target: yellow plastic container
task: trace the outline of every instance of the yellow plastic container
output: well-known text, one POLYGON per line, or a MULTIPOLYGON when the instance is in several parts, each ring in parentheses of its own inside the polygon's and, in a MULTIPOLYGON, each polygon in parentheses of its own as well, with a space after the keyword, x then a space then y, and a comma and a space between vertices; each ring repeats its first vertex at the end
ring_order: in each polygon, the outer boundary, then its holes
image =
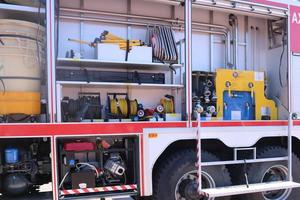
POLYGON ((0 115, 19 114, 35 115, 40 114, 40 109, 41 73, 42 67, 46 65, 45 46, 43 42, 44 28, 36 24, 24 21, 14 20, 4 20, 0 20, 0 34, 4 34, 8 36, 0 38, 3 44, 0 45, 0 115))
POLYGON ((0 114, 4 115, 15 114, 16 114, 37 115, 41 113, 40 98, 40 93, 34 92, 1 92, 0 95, 0 114))

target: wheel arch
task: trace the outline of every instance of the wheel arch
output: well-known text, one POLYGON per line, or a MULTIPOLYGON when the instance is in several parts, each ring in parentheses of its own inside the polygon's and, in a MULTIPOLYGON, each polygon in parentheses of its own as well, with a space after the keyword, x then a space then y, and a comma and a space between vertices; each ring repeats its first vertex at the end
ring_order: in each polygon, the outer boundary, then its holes
MULTIPOLYGON (((287 137, 264 137, 257 141, 258 142, 254 145, 258 148, 261 148, 267 146, 280 146, 286 148, 287 148, 288 140, 287 142, 287 137)), ((300 139, 294 136, 292 138, 292 149, 295 154, 300 158, 300 139)))
MULTIPOLYGON (((193 139, 189 139, 187 140, 179 140, 175 141, 172 143, 163 151, 155 162, 152 172, 152 181, 164 160, 169 156, 175 152, 187 149, 194 149, 196 153, 197 145, 197 141, 193 139)), ((229 147, 224 144, 221 140, 215 139, 204 139, 206 140, 202 140, 202 149, 212 153, 214 154, 221 159, 225 159, 229 156, 227 155, 232 155, 232 148, 229 147), (221 150, 222 148, 222 151, 218 151, 221 150)))

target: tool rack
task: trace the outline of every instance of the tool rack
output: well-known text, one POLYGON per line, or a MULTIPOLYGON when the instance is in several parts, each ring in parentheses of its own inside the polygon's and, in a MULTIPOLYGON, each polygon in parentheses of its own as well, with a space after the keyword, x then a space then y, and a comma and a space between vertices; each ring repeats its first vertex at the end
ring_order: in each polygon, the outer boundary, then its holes
MULTIPOLYGON (((98 89, 109 88, 117 91, 120 89, 129 93, 133 90, 137 89, 141 90, 160 91, 159 94, 170 93, 178 100, 176 106, 178 112, 181 112, 182 106, 179 101, 182 99, 182 89, 184 89, 183 76, 183 66, 182 59, 179 59, 179 63, 175 64, 161 63, 154 63, 156 62, 149 63, 124 61, 104 60, 100 60, 88 58, 77 59, 60 57, 64 54, 61 51, 58 55, 56 67, 59 68, 82 68, 102 70, 114 70, 125 71, 136 70, 144 72, 160 72, 166 74, 166 83, 164 84, 123 83, 115 82, 107 83, 109 82, 92 82, 68 81, 56 81, 56 98, 57 122, 61 122, 61 107, 60 102, 64 95, 65 88, 71 88, 98 89)), ((75 9, 63 7, 59 9, 58 23, 64 22, 70 20, 76 23, 80 23, 80 37, 84 37, 83 34, 86 23, 91 23, 90 19, 87 15, 91 13, 98 17, 94 19, 93 23, 96 23, 99 27, 103 26, 106 27, 107 23, 113 24, 111 28, 114 29, 114 26, 118 27, 120 24, 125 25, 127 33, 127 39, 130 39, 133 25, 134 26, 142 27, 145 32, 150 23, 155 24, 159 18, 156 19, 151 17, 142 17, 145 22, 139 21, 139 23, 126 19, 131 15, 129 11, 127 16, 124 14, 118 14, 113 12, 93 11, 84 9, 84 1, 80 1, 81 6, 80 9, 75 9), (118 16, 118 19, 110 20, 103 18, 103 16, 110 17, 118 16), (79 18, 73 15, 79 15, 79 18)), ((80 44, 79 48, 80 52, 89 51, 80 44)), ((61 26, 59 30, 67 35, 69 33, 64 30, 64 26, 61 26)), ((164 22, 163 25, 173 26, 171 22, 164 22)), ((59 34, 58 40, 61 41, 61 33, 57 33, 59 34)), ((135 17, 140 19, 142 16, 135 15, 135 17)), ((128 9, 130 9, 131 3, 128 3, 128 9)), ((60 45, 58 45, 58 51, 60 51, 60 45)), ((140 97, 136 96, 134 97, 138 99, 140 97)), ((182 55, 181 51, 178 55, 182 55)), ((182 45, 182 42, 177 44, 182 45)), ((180 49, 183 47, 177 47, 180 49)), ((106 94, 102 92, 103 95, 106 94)))
MULTIPOLYGON (((191 70, 192 61, 191 54, 186 52, 192 47, 191 36, 192 31, 198 33, 208 34, 210 38, 210 59, 209 57, 210 72, 215 62, 214 51, 212 45, 217 43, 224 46, 225 56, 221 58, 226 68, 231 59, 236 63, 238 62, 238 53, 231 54, 231 48, 243 47, 246 52, 250 52, 247 31, 245 42, 240 41, 236 38, 232 41, 230 40, 231 30, 226 26, 193 21, 186 19, 192 16, 190 12, 185 16, 186 21, 182 19, 177 19, 174 14, 176 9, 181 3, 181 1, 171 0, 148 0, 149 3, 158 3, 162 6, 166 5, 171 6, 172 12, 172 16, 158 17, 152 17, 139 14, 133 14, 131 8, 131 0, 125 1, 120 1, 123 7, 128 6, 126 10, 115 9, 119 12, 88 10, 84 8, 84 0, 81 0, 79 8, 63 7, 59 7, 60 12, 59 20, 70 20, 79 24, 78 32, 80 36, 80 40, 84 38, 84 29, 86 23, 94 23, 105 24, 110 23, 125 27, 125 32, 131 33, 133 26, 145 27, 150 23, 157 23, 167 25, 172 25, 175 30, 179 32, 185 30, 185 34, 189 39, 180 41, 178 45, 180 49, 186 44, 185 54, 182 49, 182 57, 186 56, 186 58, 180 60, 178 64, 173 65, 180 75, 180 78, 170 76, 169 84, 131 84, 95 82, 90 83, 84 82, 64 82, 56 81, 55 76, 55 69, 58 67, 74 67, 79 68, 84 67, 120 70, 129 70, 138 69, 142 66, 145 71, 149 71, 160 70, 166 73, 170 71, 168 64, 154 63, 140 63, 108 61, 101 61, 89 58, 81 59, 71 59, 65 58, 60 54, 55 58, 56 51, 55 46, 55 17, 54 12, 55 8, 54 1, 47 0, 48 9, 42 9, 43 16, 47 16, 47 25, 48 73, 48 97, 50 120, 51 123, 61 121, 60 110, 60 101, 63 96, 63 88, 69 88, 79 90, 83 88, 106 88, 109 90, 120 89, 131 91, 137 90, 150 91, 153 89, 177 93, 183 93, 184 88, 191 88, 191 84, 188 78, 190 74, 184 72, 191 70), (190 25, 184 29, 184 24, 189 24, 190 21, 190 25), (216 40, 218 35, 219 42, 216 40)), ((96 123, 94 127, 89 124, 73 124, 69 125, 63 124, 57 124, 45 125, 28 125, 26 130, 29 132, 26 137, 45 137, 51 139, 51 156, 53 156, 53 198, 58 199, 59 194, 66 196, 75 191, 59 191, 57 187, 57 169, 55 169, 57 163, 56 156, 56 149, 57 141, 61 138, 72 138, 80 136, 84 136, 88 137, 94 134, 101 132, 105 125, 96 123), (30 128, 35 131, 30 132, 30 128)), ((232 9, 234 13, 239 13, 246 14, 250 16, 263 16, 269 18, 285 17, 288 9, 269 6, 237 0, 231 1, 221 1, 197 0, 193 2, 193 7, 219 11, 223 9, 232 9)), ((5 4, 0 4, 0 9, 5 14, 28 18, 36 16, 38 9, 24 6, 17 6, 5 4)), ((145 172, 140 172, 141 177, 146 178, 135 185, 122 186, 128 189, 134 190, 132 195, 140 193, 146 195, 151 193, 151 180, 151 176, 142 177, 150 170, 151 166, 141 166, 145 172), (149 184, 144 187, 144 183, 149 184)), ((119 125, 125 130, 125 134, 137 136, 138 143, 143 146, 143 130, 149 126, 156 127, 157 124, 140 123, 132 125, 125 124, 119 125), (130 126, 137 126, 136 130, 132 131, 130 126)), ((17 127, 8 126, 2 129, 6 138, 4 129, 13 134, 8 137, 23 137, 24 133, 17 127), (16 134, 21 132, 21 136, 16 134)), ((191 98, 191 93, 186 89, 186 94, 181 94, 178 101, 190 102, 191 98)), ((191 106, 187 103, 185 105, 177 104, 189 116, 191 113, 191 106)), ((187 123, 181 122, 177 127, 191 127, 192 123, 191 119, 186 118, 187 123)), ((105 134, 119 134, 119 130, 111 133, 108 129, 112 129, 116 124, 108 124, 105 134)), ((97 194, 112 188, 95 188, 93 193, 97 194)), ((221 195, 219 191, 206 191, 215 195, 221 195)), ((149 158, 139 158, 141 163, 147 162, 149 158)), ((167 124, 161 127, 173 127, 173 124, 167 124)), ((80 45, 79 50, 84 52, 84 48, 80 45)), ((237 126, 249 126, 242 123, 237 126)), ((57 49, 60 50, 60 44, 58 43, 57 49)), ((280 121, 275 123, 283 124, 285 123, 280 121)), ((291 137, 291 131, 289 131, 289 140, 291 137)), ((116 188, 124 189, 120 185, 116 188)), ((249 23, 245 18, 245 24, 249 23)), ((191 6, 185 8, 190 10, 191 6)), ((69 27, 66 26, 66 33, 69 27)), ((213 126, 214 122, 208 125, 213 126)), ((224 126, 220 122, 219 126, 224 126)), ((236 164, 235 160, 234 162, 229 164, 236 164)), ((221 163, 211 163, 212 165, 221 163)), ((127 38, 130 39, 130 33, 127 38)), ((237 194, 238 190, 233 192, 237 194)), ((137 3, 142 1, 134 1, 137 3)), ((248 122, 252 127, 251 122, 248 122)), ((199 136, 200 143, 201 137, 199 136)))

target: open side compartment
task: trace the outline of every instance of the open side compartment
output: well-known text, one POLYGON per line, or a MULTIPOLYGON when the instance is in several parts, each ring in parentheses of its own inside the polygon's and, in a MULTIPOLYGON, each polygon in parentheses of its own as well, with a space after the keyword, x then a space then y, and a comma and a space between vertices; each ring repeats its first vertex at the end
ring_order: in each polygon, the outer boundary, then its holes
POLYGON ((0 177, 1 188, 0 186, 1 199, 9 200, 16 199, 52 199, 52 168, 50 155, 51 149, 51 140, 48 136, 43 138, 28 138, 0 139, 0 177))
MULTIPOLYGON (((268 9, 262 5, 255 5, 253 10, 248 12, 242 9, 229 12, 209 6, 199 6, 200 2, 194 2, 192 21, 192 62, 193 80, 192 99, 187 100, 184 90, 190 90, 185 85, 185 80, 184 55, 183 49, 186 41, 183 34, 184 18, 184 8, 174 1, 171 6, 167 2, 153 3, 146 1, 133 1, 129 4, 124 1, 110 2, 100 7, 94 1, 86 2, 75 1, 71 4, 66 1, 60 1, 58 34, 57 85, 57 106, 59 122, 98 122, 106 121, 110 122, 147 121, 176 121, 187 120, 187 101, 193 101, 193 112, 202 111, 203 120, 268 120, 287 119, 288 97, 288 32, 286 8, 277 8, 268 13, 257 13, 256 6, 268 9), (178 55, 176 62, 168 61, 159 62, 155 57, 155 44, 151 43, 151 28, 171 27, 178 55), (80 92, 93 93, 98 93, 101 100, 98 106, 102 110, 98 114, 98 118, 83 118, 74 120, 75 115, 83 112, 79 108, 80 92), (131 115, 117 105, 115 115, 110 115, 111 105, 108 97, 108 93, 115 93, 113 100, 118 105, 118 99, 127 101, 126 106, 130 111, 130 105, 135 105, 134 110, 142 111, 131 115), (127 40, 132 43, 130 53, 141 53, 138 61, 125 60, 124 44, 127 40), (161 102, 172 100, 166 97, 173 97, 172 106, 176 109, 165 113, 158 112, 169 107, 161 102), (161 82, 147 82, 146 76, 161 76, 161 82), (73 119, 67 121, 65 116, 73 112, 73 119), (118 98, 118 93, 124 93, 128 98, 118 98), (135 74, 140 74, 140 82, 134 79, 135 74), (140 50, 133 50, 138 41, 140 50), (150 8, 151 12, 145 11, 144 7, 150 8), (148 53, 142 49, 152 48, 148 53), (77 105, 78 110, 69 110, 77 105), (138 117, 143 113, 145 117, 138 117)), ((165 43, 171 43, 170 39, 165 43)))
POLYGON ((80 198, 96 196, 115 196, 119 194, 136 195, 138 190, 139 174, 139 165, 138 161, 139 157, 138 140, 137 136, 100 136, 96 137, 57 138, 58 163, 59 185, 58 183, 60 198, 69 198, 73 197, 80 198))
MULTIPOLYGON (((71 4, 64 0, 60 2, 60 7, 57 19, 59 23, 58 30, 58 55, 56 68, 57 106, 58 114, 56 119, 60 122, 97 122, 160 121, 181 121, 186 118, 182 102, 184 94, 184 87, 183 78, 184 72, 179 45, 176 39, 175 33, 171 28, 170 23, 159 23, 150 17, 149 25, 144 21, 137 22, 123 21, 128 18, 122 14, 128 7, 125 1, 109 2, 106 9, 95 1, 85 2, 76 1, 71 4), (97 93, 98 110, 87 109, 83 112, 83 106, 79 106, 75 109, 71 110, 72 105, 77 105, 94 95, 86 95, 82 98, 79 93, 97 93), (161 38, 165 49, 154 48, 150 37, 155 31, 161 38), (116 8, 121 6, 122 13, 114 13, 121 11, 116 8), (87 117, 87 113, 95 116, 87 117), (78 117, 78 113, 85 113, 78 117), (115 16, 115 19, 110 18, 115 16)), ((136 1, 132 3, 132 13, 141 11, 141 2, 136 1)))
POLYGON ((50 21, 46 21, 46 1, 11 1, 7 0, 0 3, 0 17, 1 35, 0 58, 1 62, 0 75, 0 123, 30 123, 37 122, 44 123, 49 121, 48 110, 48 91, 47 87, 48 81, 47 74, 47 31, 46 26, 50 21))
POLYGON ((288 22, 286 16, 278 17, 265 16, 265 17, 248 14, 241 12, 232 12, 210 11, 202 12, 196 8, 193 12, 193 21, 209 17, 211 24, 222 24, 228 28, 225 36, 218 34, 205 35, 201 34, 193 33, 193 66, 192 83, 194 119, 196 119, 196 113, 200 111, 202 120, 226 120, 240 121, 251 120, 284 120, 288 119, 289 95, 289 79, 288 70, 289 66, 288 59, 289 52, 288 47, 288 22), (201 48, 205 43, 207 48, 201 48))

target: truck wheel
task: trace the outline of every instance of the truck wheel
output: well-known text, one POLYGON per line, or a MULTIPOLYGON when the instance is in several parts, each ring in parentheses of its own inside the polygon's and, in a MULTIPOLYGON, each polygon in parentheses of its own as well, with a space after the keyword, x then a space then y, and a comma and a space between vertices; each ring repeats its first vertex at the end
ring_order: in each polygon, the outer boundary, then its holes
MULTIPOLYGON (((199 195, 197 191, 198 184, 197 183, 197 168, 195 167, 196 159, 196 152, 192 150, 183 150, 176 153, 171 156, 166 160, 164 162, 158 170, 154 178, 154 192, 153 199, 156 200, 214 200, 214 198, 210 198, 204 197, 199 195)), ((211 188, 231 185, 231 182, 229 174, 225 166, 211 166, 207 167, 202 167, 202 184, 203 188, 211 188)), ((207 152, 202 152, 202 162, 213 161, 220 161, 216 156, 212 154, 207 152)), ((216 199, 223 200, 229 200, 231 197, 225 197, 221 198, 216 199)))
MULTIPOLYGON (((249 183, 255 183, 277 181, 283 181, 287 180, 288 176, 288 170, 286 161, 279 161, 277 162, 260 163, 252 164, 248 169, 248 177, 249 183)), ((259 193, 247 194, 241 199, 248 200, 294 200, 299 198, 300 193, 300 189, 288 189, 284 190, 270 191, 259 193)), ((271 147, 267 147, 260 150, 257 156, 259 158, 267 158, 285 156, 287 155, 287 149, 277 146, 273 146, 271 147)), ((292 157, 293 161, 293 175, 294 181, 299 182, 300 180, 300 173, 297 171, 300 166, 300 160, 294 153, 292 157)))

